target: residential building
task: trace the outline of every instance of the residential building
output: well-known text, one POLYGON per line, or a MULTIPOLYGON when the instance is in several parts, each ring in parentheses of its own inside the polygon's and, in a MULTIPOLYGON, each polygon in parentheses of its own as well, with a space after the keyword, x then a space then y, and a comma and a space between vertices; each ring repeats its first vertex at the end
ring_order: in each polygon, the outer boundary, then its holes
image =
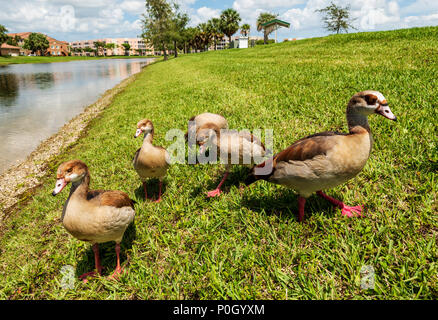
MULTIPOLYGON (((44 55, 49 56, 68 56, 70 51, 69 46, 67 42, 58 40, 48 36, 44 35, 49 42, 49 46, 44 55)), ((20 48, 20 55, 27 55, 31 54, 31 51, 23 48, 24 43, 29 37, 32 32, 23 32, 21 33, 9 33, 8 36, 13 37, 17 36, 21 39, 18 41, 18 45, 20 48)))
POLYGON ((12 56, 16 56, 20 55, 20 50, 21 48, 17 46, 12 46, 6 43, 3 43, 0 47, 0 56, 8 56, 8 55, 12 56))
MULTIPOLYGON (((227 48, 229 43, 229 38, 225 35, 222 39, 217 42, 217 50, 222 50, 227 48)), ((249 36, 248 43, 249 47, 253 47, 255 45, 255 41, 259 40, 263 40, 263 37, 257 36, 249 36)), ((234 48, 238 48, 239 39, 241 36, 239 35, 238 35, 230 37, 233 43, 232 46, 234 48)), ((212 43, 209 48, 209 50, 214 50, 214 43, 212 43)))
POLYGON ((154 50, 153 46, 149 44, 140 38, 105 38, 103 39, 86 40, 76 41, 70 42, 70 46, 72 50, 72 55, 89 56, 94 56, 96 48, 94 44, 96 42, 102 42, 105 44, 114 44, 114 49, 103 48, 103 55, 109 56, 114 55, 142 55, 142 56, 154 54, 154 50), (129 44, 130 48, 129 50, 125 50, 123 44, 129 44), (79 49, 83 49, 80 52, 79 49))

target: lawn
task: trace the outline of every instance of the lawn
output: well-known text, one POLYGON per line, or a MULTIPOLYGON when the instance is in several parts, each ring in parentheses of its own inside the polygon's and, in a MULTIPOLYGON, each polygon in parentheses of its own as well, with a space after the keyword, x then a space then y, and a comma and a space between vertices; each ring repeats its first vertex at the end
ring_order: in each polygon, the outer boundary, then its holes
MULTIPOLYGON (((257 47, 188 55, 152 64, 135 76, 136 80, 119 95, 100 117, 93 120, 83 137, 51 163, 51 173, 29 201, 17 208, 4 223, 0 244, 0 298, 23 299, 429 299, 438 298, 438 222, 436 200, 437 192, 438 26, 385 32, 339 35, 257 47), (274 152, 281 150, 300 138, 313 133, 328 130, 346 130, 345 106, 353 94, 366 88, 383 92, 399 122, 393 122, 378 116, 369 116, 375 143, 368 163, 357 177, 327 193, 351 205, 366 204, 366 216, 362 218, 346 218, 323 199, 313 196, 308 199, 304 223, 297 222, 297 196, 294 191, 261 181, 240 193, 239 182, 245 178, 246 168, 234 167, 221 198, 207 199, 205 193, 216 186, 224 170, 223 165, 173 165, 168 172, 162 203, 157 204, 144 201, 141 183, 132 167, 132 157, 142 141, 133 138, 138 120, 149 117, 155 125, 155 144, 167 147, 173 142, 165 140, 165 133, 172 128, 184 129, 190 116, 206 111, 220 113, 227 117, 230 127, 237 129, 273 128, 274 132, 274 152), (100 246, 104 275, 85 284, 76 280, 74 289, 63 289, 61 268, 72 265, 77 275, 94 268, 93 252, 90 245, 75 239, 62 227, 60 217, 68 189, 53 198, 56 168, 61 162, 76 158, 86 161, 91 171, 91 189, 123 189, 137 202, 135 223, 129 228, 122 243, 122 264, 127 271, 118 282, 108 279, 115 266, 114 242, 100 246), (361 289, 362 267, 374 268, 375 289, 361 289)), ((157 181, 152 181, 150 191, 158 192, 157 181)))
POLYGON ((16 56, 18 57, 11 56, 7 57, 3 56, 0 56, 0 65, 16 64, 39 63, 45 63, 64 62, 82 60, 110 59, 123 59, 144 58, 148 58, 152 56, 109 56, 105 57, 101 56, 97 57, 75 56, 16 56))

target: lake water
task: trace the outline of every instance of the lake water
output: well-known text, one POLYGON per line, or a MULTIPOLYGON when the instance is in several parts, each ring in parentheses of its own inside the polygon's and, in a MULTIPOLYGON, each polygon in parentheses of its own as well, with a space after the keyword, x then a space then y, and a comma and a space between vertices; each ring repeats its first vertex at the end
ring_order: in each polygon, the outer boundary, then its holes
POLYGON ((0 67, 0 173, 4 171, 9 167, 23 160, 43 141, 59 130, 64 124, 83 111, 85 107, 93 103, 107 90, 113 87, 129 76, 140 71, 151 59, 109 59, 39 64, 19 64, 0 67))

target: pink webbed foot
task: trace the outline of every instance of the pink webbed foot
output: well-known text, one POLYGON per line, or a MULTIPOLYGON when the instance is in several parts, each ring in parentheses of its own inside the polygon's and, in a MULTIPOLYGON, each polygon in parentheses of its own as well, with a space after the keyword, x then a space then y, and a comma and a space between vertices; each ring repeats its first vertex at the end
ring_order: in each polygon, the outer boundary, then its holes
POLYGON ((220 196, 222 192, 221 191, 220 189, 217 189, 207 192, 207 197, 210 197, 208 198, 213 197, 220 196))
POLYGON ((363 216, 362 211, 363 210, 362 206, 353 206, 355 207, 348 206, 344 204, 343 209, 342 207, 341 212, 343 216, 352 217, 361 217, 363 216))
POLYGON ((352 217, 362 217, 362 210, 363 210, 362 206, 355 206, 353 207, 345 205, 343 202, 333 198, 327 195, 321 191, 317 191, 317 194, 330 202, 336 207, 340 208, 343 216, 352 217))
POLYGON ((113 273, 109 278, 115 280, 119 280, 119 276, 125 272, 125 270, 123 268, 119 267, 117 267, 113 273))
POLYGON ((83 283, 87 283, 89 278, 94 278, 100 276, 100 273, 95 271, 90 271, 92 272, 85 273, 79 276, 79 279, 83 281, 83 283))

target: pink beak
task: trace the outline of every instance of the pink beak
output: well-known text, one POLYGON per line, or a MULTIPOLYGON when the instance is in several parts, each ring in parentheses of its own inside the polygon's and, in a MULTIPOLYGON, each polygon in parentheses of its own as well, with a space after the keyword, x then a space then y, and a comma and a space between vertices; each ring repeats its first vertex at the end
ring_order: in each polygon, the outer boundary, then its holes
POLYGON ((142 130, 141 129, 137 129, 135 134, 134 137, 135 138, 137 138, 140 134, 141 136, 142 130))
POLYGON ((55 186, 55 188, 53 192, 52 193, 53 196, 57 195, 57 194, 63 190, 63 189, 67 184, 67 183, 64 178, 59 178, 61 179, 57 179, 55 186))
POLYGON ((397 121, 397 117, 394 115, 385 100, 385 101, 383 101, 376 110, 375 112, 378 114, 379 114, 388 119, 395 121, 397 121))

